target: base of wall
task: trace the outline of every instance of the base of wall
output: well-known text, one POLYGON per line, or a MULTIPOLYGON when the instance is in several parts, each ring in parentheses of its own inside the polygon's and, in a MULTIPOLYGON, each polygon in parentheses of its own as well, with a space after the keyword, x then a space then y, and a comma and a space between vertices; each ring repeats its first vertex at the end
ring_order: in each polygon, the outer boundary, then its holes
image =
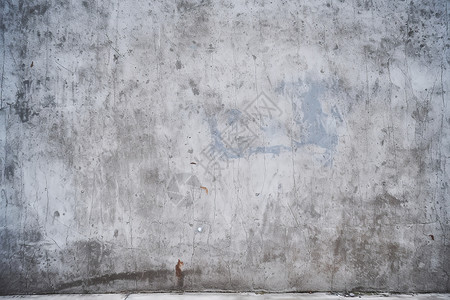
POLYGON ((297 293, 281 294, 273 293, 269 294, 261 293, 184 293, 180 294, 170 293, 140 293, 138 294, 67 294, 44 295, 0 296, 0 300, 19 299, 28 299, 39 300, 43 299, 60 300, 89 300, 93 299, 98 300, 155 300, 163 299, 166 300, 192 300, 196 299, 221 300, 235 300, 274 299, 292 300, 296 299, 315 300, 332 300, 344 298, 373 299, 388 297, 389 300, 406 299, 432 300, 439 299, 450 299, 450 294, 440 294, 436 293, 420 294, 401 294, 379 293, 362 294, 356 293, 297 293))

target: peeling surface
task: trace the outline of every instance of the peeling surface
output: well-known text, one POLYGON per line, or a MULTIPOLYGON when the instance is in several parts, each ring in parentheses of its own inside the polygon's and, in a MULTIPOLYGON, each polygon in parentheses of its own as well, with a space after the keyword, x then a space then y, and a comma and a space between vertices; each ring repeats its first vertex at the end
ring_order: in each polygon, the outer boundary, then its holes
POLYGON ((450 142, 448 1, 327 0, 309 1, 155 1, 137 4, 133 1, 73 1, 33 0, 29 1, 1 1, 0 39, 0 294, 69 292, 73 293, 151 291, 351 291, 448 292, 450 288, 449 217, 450 142), (181 285, 173 266, 180 257, 185 262, 181 285))

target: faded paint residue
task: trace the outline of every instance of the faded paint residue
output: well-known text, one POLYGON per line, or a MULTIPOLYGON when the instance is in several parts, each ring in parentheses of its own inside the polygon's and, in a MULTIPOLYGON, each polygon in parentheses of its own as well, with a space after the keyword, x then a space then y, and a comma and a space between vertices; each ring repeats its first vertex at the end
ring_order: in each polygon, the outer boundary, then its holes
POLYGON ((284 96, 292 101, 292 111, 293 119, 297 126, 296 131, 293 135, 293 142, 298 148, 307 145, 314 145, 322 148, 326 151, 325 164, 331 164, 334 152, 338 142, 337 130, 336 128, 337 124, 342 122, 342 118, 338 113, 335 106, 331 115, 325 114, 322 108, 321 102, 321 98, 327 88, 327 83, 324 82, 308 81, 299 80, 287 83, 283 81, 277 86, 276 90, 279 94, 284 96))
POLYGON ((325 150, 324 164, 331 164, 333 155, 338 141, 336 125, 342 123, 342 119, 335 106, 331 111, 331 116, 324 113, 320 102, 320 98, 325 88, 317 82, 305 83, 299 80, 297 82, 289 83, 281 82, 275 90, 278 94, 282 96, 281 101, 291 101, 290 110, 282 112, 264 93, 260 104, 254 101, 247 106, 244 112, 237 109, 226 110, 221 117, 212 116, 208 120, 213 141, 211 151, 216 152, 218 157, 225 159, 247 158, 252 155, 268 153, 278 155, 282 152, 292 152, 292 145, 296 148, 308 145, 318 146, 325 150), (296 131, 288 135, 289 130, 282 121, 291 114, 296 125, 296 131), (285 141, 284 144, 265 146, 263 142, 272 140, 278 140, 285 141), (252 105, 262 105, 253 109, 252 105), (268 113, 262 112, 264 108, 268 113))

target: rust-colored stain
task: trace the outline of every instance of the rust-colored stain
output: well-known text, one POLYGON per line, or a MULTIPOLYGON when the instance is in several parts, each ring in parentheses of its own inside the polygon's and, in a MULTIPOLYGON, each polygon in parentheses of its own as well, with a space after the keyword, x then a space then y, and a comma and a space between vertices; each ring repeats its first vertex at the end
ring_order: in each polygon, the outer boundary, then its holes
POLYGON ((205 190, 206 192, 207 195, 208 193, 208 189, 206 187, 202 186, 200 186, 200 188, 205 190))
POLYGON ((176 266, 175 267, 176 272, 176 276, 180 278, 183 276, 181 267, 185 264, 179 259, 178 258, 178 262, 176 266))
POLYGON ((32 68, 34 65, 34 63, 33 60, 30 66, 32 68))
POLYGON ((435 240, 434 235, 431 234, 429 235, 432 240, 434 241, 435 240))
POLYGON ((198 163, 192 162, 190 164, 196 165, 198 163))

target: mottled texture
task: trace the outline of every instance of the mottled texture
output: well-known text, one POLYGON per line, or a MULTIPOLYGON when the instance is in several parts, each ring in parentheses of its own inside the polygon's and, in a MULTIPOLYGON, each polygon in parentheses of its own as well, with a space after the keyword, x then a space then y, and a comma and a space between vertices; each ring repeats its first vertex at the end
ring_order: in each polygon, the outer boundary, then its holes
POLYGON ((174 1, 112 1, 0 0, 1 18, 0 168, 1 174, 0 220, 0 294, 108 292, 156 290, 301 291, 371 290, 410 292, 442 292, 450 290, 449 214, 450 142, 448 1, 350 0, 281 1, 180 0, 174 1), (181 277, 176 277, 175 266, 179 258, 184 264, 181 277))

